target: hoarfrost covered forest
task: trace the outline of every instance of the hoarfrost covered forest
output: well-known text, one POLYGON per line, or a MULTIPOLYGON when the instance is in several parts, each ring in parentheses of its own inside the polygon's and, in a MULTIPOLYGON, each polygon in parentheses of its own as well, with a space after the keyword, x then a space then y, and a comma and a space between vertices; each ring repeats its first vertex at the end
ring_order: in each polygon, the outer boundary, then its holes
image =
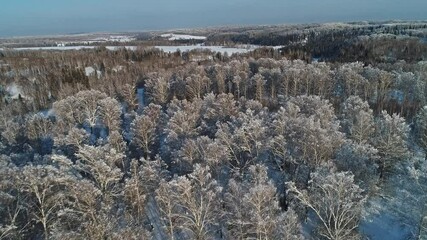
POLYGON ((33 50, 14 50, 4 39, 0 58, 0 239, 332 239, 421 239, 427 237, 427 184, 426 180, 427 120, 427 22, 363 23, 224 28, 132 36, 125 44, 134 48, 119 47, 112 49, 95 45, 89 49, 71 49, 67 51, 33 50), (239 47, 258 45, 249 49, 232 53, 193 48, 189 51, 166 51, 152 47, 170 41, 167 45, 186 47, 191 45, 239 47))

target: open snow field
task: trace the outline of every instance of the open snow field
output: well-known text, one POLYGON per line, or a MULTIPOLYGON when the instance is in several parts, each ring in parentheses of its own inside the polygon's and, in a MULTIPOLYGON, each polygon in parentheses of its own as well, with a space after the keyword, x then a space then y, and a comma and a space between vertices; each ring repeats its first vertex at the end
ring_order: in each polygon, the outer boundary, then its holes
MULTIPOLYGON (((175 52, 179 50, 182 52, 189 51, 197 49, 205 50, 209 50, 213 52, 219 52, 223 54, 227 53, 229 55, 250 52, 262 46, 249 45, 241 48, 239 47, 212 46, 206 46, 198 44, 200 45, 180 46, 155 46, 153 47, 161 50, 165 52, 171 53, 175 52)), ((52 47, 34 47, 20 48, 16 48, 10 49, 17 51, 27 51, 50 50, 63 51, 72 50, 93 49, 97 46, 56 46, 52 47)), ((123 47, 127 49, 132 51, 136 50, 137 46, 107 46, 106 49, 113 51, 123 47)), ((0 49, 1 52, 4 49, 0 49)))
POLYGON ((259 47, 243 48, 236 48, 220 46, 210 46, 196 45, 193 45, 189 46, 155 46, 155 48, 157 48, 165 52, 170 52, 168 53, 177 52, 175 51, 179 50, 182 52, 189 51, 197 49, 205 50, 209 50, 213 52, 219 52, 223 54, 227 53, 229 55, 242 53, 246 53, 254 50, 259 47))
POLYGON ((166 38, 171 41, 178 40, 206 40, 206 37, 202 36, 187 35, 183 34, 162 34, 161 37, 166 38))

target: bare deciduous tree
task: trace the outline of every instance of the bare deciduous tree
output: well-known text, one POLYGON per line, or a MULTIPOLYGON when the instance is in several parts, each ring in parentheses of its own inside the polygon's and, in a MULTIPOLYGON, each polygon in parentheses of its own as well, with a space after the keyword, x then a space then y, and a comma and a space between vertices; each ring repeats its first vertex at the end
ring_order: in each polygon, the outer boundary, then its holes
POLYGON ((156 199, 159 205, 162 216, 162 219, 165 224, 166 231, 171 240, 175 240, 175 234, 178 229, 179 225, 176 221, 180 214, 178 213, 176 202, 177 202, 176 195, 170 193, 173 193, 175 189, 167 182, 163 180, 160 184, 156 192, 156 199))
POLYGON ((426 158, 427 160, 427 106, 425 106, 421 109, 420 109, 416 117, 416 136, 418 140, 418 141, 423 148, 426 155, 425 159, 426 158))
POLYGON ((192 74, 192 75, 188 77, 185 79, 186 83, 186 90, 187 94, 190 99, 196 98, 200 98, 207 92, 210 79, 205 76, 198 75, 192 74))
POLYGON ((68 186, 72 179, 62 171, 50 165, 46 165, 44 166, 26 166, 21 170, 22 172, 18 175, 17 180, 18 189, 27 196, 25 203, 34 221, 42 225, 44 239, 48 239, 50 235, 50 231, 56 220, 57 222, 57 215, 67 197, 68 191, 68 186))
POLYGON ((131 130, 133 134, 133 137, 132 141, 136 146, 141 147, 143 151, 146 158, 148 158, 151 151, 152 146, 155 142, 158 135, 157 131, 161 120, 162 114, 161 105, 150 104, 149 106, 145 107, 142 115, 136 117, 131 126, 131 130))
POLYGON ((3 120, 3 117, 1 121, 0 119, 0 127, 1 131, 0 136, 6 140, 9 144, 14 144, 16 143, 16 139, 18 136, 20 132, 21 127, 19 123, 11 119, 4 118, 3 120))
POLYGON ((99 101, 100 109, 100 113, 102 121, 104 124, 108 129, 110 133, 113 131, 118 131, 120 128, 121 121, 120 117, 121 113, 121 107, 119 102, 112 98, 108 97, 99 101))
POLYGON ((192 239, 207 239, 213 236, 218 227, 220 216, 219 208, 221 204, 219 195, 222 190, 218 185, 215 180, 212 180, 209 171, 209 167, 202 167, 196 163, 194 172, 187 177, 182 176, 175 179, 168 183, 161 184, 162 187, 157 192, 157 198, 161 203, 161 208, 169 220, 170 234, 173 235, 173 231, 178 227, 191 236, 192 239), (171 196, 164 196, 161 194, 167 194, 171 196), (175 219, 178 224, 173 224, 175 219), (166 188, 170 191, 165 192, 166 188))
POLYGON ((380 166, 381 176, 383 176, 384 172, 391 170, 396 162, 407 156, 409 152, 407 142, 409 131, 409 127, 406 123, 404 118, 396 114, 390 115, 385 111, 382 111, 376 125, 376 132, 373 145, 377 148, 381 157, 380 160, 380 166))
POLYGON ((123 176, 123 172, 118 167, 119 165, 123 165, 122 162, 124 157, 123 153, 119 153, 114 149, 109 149, 105 147, 97 147, 85 145, 81 147, 76 155, 79 160, 77 163, 76 168, 82 171, 90 176, 93 180, 96 185, 100 190, 104 194, 109 197, 113 196, 120 191, 119 185, 121 180, 123 176))
POLYGON ((228 190, 225 196, 227 223, 230 235, 229 238, 238 239, 301 239, 300 226, 298 219, 295 213, 291 210, 284 212, 280 209, 278 198, 276 192, 276 188, 267 175, 267 168, 262 165, 254 165, 249 168, 250 176, 249 182, 238 183, 234 179, 229 182, 228 190))
POLYGON ((35 140, 39 139, 43 139, 49 137, 51 137, 53 124, 51 120, 45 117, 40 114, 36 114, 27 119, 26 122, 26 133, 29 139, 35 140))
POLYGON ((329 240, 357 239, 358 235, 356 230, 359 224, 361 213, 365 198, 362 194, 363 190, 353 182, 353 175, 349 172, 339 172, 319 171, 312 174, 308 189, 304 190, 298 189, 293 182, 288 182, 288 193, 292 193, 295 198, 299 200, 302 204, 310 209, 315 215, 319 222, 319 235, 329 240))
POLYGON ((241 113, 231 122, 220 124, 216 136, 219 142, 227 148, 232 159, 230 159, 230 163, 233 169, 241 172, 254 162, 266 148, 267 128, 265 122, 265 112, 263 111, 257 114, 252 110, 248 109, 245 113, 241 113))
POLYGON ((228 149, 217 141, 215 141, 206 136, 202 136, 195 139, 189 139, 183 144, 182 148, 178 151, 178 155, 181 161, 185 161, 189 165, 191 166, 197 163, 210 166, 213 171, 217 169, 221 164, 226 161, 229 156, 228 153, 228 149))
POLYGON ((127 179, 127 180, 124 186, 124 194, 125 198, 130 206, 130 208, 136 212, 136 216, 140 219, 143 214, 145 206, 147 192, 145 191, 144 186, 143 178, 141 169, 136 160, 133 160, 130 165, 130 173, 131 177, 127 179))
POLYGON ((353 140, 360 144, 369 143, 375 131, 375 125, 373 115, 373 110, 371 110, 368 103, 363 101, 362 99, 356 96, 350 96, 344 103, 342 107, 343 116, 343 120, 341 122, 345 132, 347 132, 349 137, 353 140))
POLYGON ((170 85, 168 76, 163 76, 159 74, 156 74, 161 76, 153 76, 146 79, 146 83, 145 85, 147 93, 148 96, 150 101, 155 104, 158 104, 162 106, 166 105, 166 104, 169 99, 169 91, 170 85))

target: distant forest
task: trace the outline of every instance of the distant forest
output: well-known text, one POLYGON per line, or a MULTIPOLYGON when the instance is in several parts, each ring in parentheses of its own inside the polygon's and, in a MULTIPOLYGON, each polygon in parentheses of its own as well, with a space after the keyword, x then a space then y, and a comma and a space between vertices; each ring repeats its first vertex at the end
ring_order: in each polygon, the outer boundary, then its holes
MULTIPOLYGON (((139 35, 137 50, 120 49, 112 51, 100 46, 94 49, 63 51, 0 51, 0 239, 290 239, 380 239, 375 231, 388 222, 383 234, 392 233, 392 226, 401 226, 398 239, 420 239, 427 236, 427 97, 427 22, 396 22, 276 26, 196 30, 208 39, 202 44, 231 46, 250 44, 266 46, 247 53, 229 55, 202 50, 168 53, 149 47, 161 40, 151 34, 139 35)), ((201 40, 178 40, 174 44, 195 44, 201 40)))

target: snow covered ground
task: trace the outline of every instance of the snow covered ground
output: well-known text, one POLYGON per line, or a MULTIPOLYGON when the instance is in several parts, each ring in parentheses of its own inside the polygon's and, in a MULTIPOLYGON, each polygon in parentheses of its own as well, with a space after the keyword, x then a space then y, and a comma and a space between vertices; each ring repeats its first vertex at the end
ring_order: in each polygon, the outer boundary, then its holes
MULTIPOLYGON (((223 54, 228 53, 226 54, 231 55, 237 53, 246 53, 254 50, 262 46, 248 45, 243 46, 245 47, 236 47, 214 46, 206 46, 199 44, 198 45, 180 46, 155 46, 153 47, 164 51, 170 53, 176 52, 178 49, 182 52, 189 51, 197 49, 206 50, 210 50, 213 52, 219 52, 223 54)), ((23 51, 51 50, 63 51, 72 50, 93 49, 97 46, 56 46, 52 47, 38 47, 16 48, 10 50, 23 51)), ((107 49, 113 51, 123 47, 129 50, 135 51, 138 48, 135 46, 106 46, 107 49)))
POLYGON ((425 213, 425 204, 427 197, 425 193, 425 189, 419 186, 425 186, 425 182, 418 182, 413 179, 408 172, 408 168, 414 158, 419 159, 424 163, 424 154, 418 153, 411 159, 405 160, 401 162, 391 175, 388 176, 381 185, 381 190, 370 198, 365 206, 362 219, 359 228, 360 231, 371 240, 381 240, 385 239, 390 240, 418 239, 419 227, 421 220, 425 213))
POLYGON ((75 41, 67 41, 55 42, 58 47, 70 46, 81 45, 87 45, 99 43, 112 42, 117 42, 124 43, 131 42, 136 40, 136 38, 132 36, 113 35, 111 36, 107 36, 92 38, 88 40, 84 40, 80 41, 79 40, 75 41))
POLYGON ((128 42, 135 41, 136 39, 136 38, 128 36, 110 36, 108 37, 104 37, 96 38, 88 41, 97 42, 128 42))
POLYGON ((89 49, 93 49, 96 47, 94 46, 55 46, 51 47, 32 47, 14 48, 13 48, 9 50, 23 51, 27 51, 45 50, 58 50, 62 51, 69 50, 74 50, 89 49))
POLYGON ((98 77, 102 75, 102 72, 98 70, 94 70, 96 69, 92 67, 86 67, 85 70, 85 75, 89 77, 90 76, 96 76, 98 77))
POLYGON ((213 52, 219 52, 223 54, 228 53, 226 54, 231 55, 237 53, 246 53, 252 51, 256 49, 255 47, 249 48, 236 48, 220 46, 210 46, 196 45, 193 45, 189 46, 155 46, 155 48, 159 49, 165 52, 169 52, 170 53, 175 52, 179 49, 182 52, 189 51, 197 49, 205 50, 209 50, 213 52))
POLYGON ((20 94, 22 97, 22 91, 21 87, 15 84, 15 83, 11 83, 13 84, 7 85, 5 90, 6 90, 12 99, 18 99, 20 94))
MULTIPOLYGON (((51 50, 62 51, 73 50, 92 49, 93 49, 99 46, 85 46, 81 45, 83 46, 63 46, 43 47, 32 47, 12 48, 7 50, 24 51, 28 51, 47 50, 51 50)), ((136 50, 137 47, 135 46, 107 46, 106 48, 109 50, 116 50, 123 47, 129 50, 136 50)), ((0 47, 0 51, 4 51, 6 49, 1 49, 0 47)))
POLYGON ((202 36, 187 35, 181 34, 162 34, 161 37, 166 38, 171 41, 178 40, 206 40, 206 37, 202 36))
POLYGON ((124 66, 119 65, 117 66, 112 68, 112 71, 115 72, 123 71, 125 69, 124 66))

